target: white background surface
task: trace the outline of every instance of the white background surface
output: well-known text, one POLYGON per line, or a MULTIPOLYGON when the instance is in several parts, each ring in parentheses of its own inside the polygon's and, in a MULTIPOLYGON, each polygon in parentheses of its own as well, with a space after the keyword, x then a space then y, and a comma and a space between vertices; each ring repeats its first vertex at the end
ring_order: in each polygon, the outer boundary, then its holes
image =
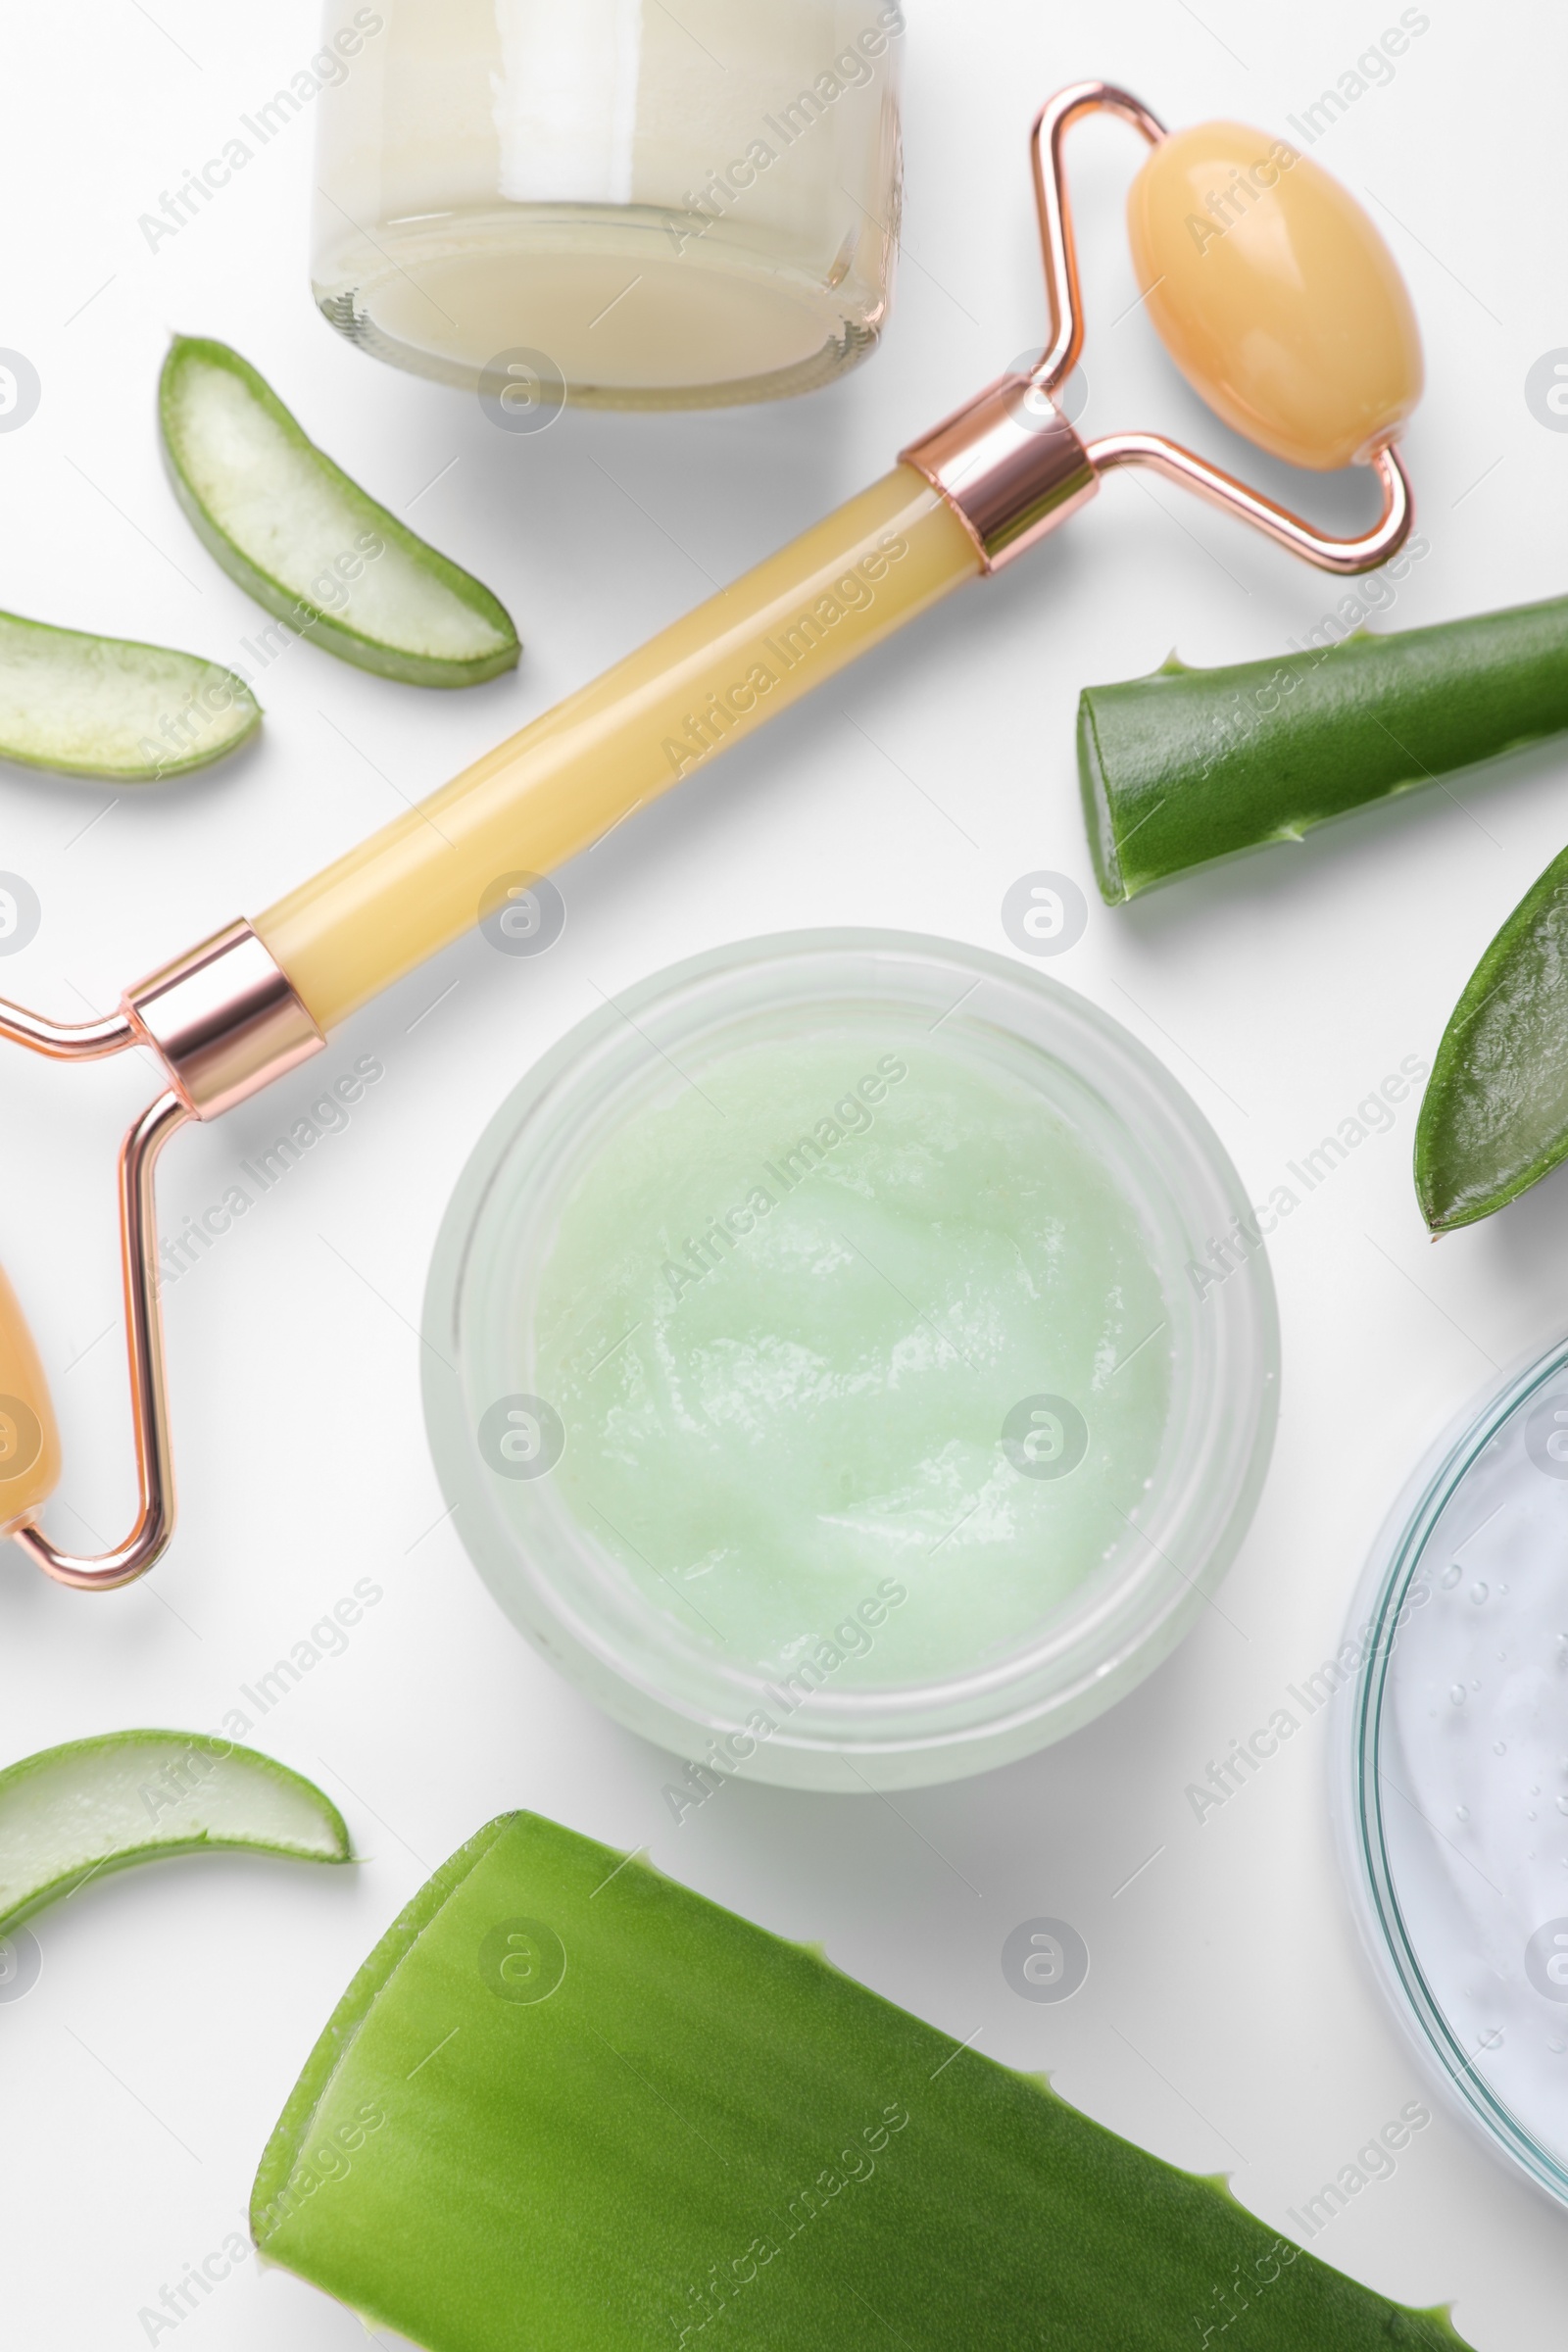
MULTIPOLYGON (((541 961, 508 961, 471 939, 365 1012, 301 1080, 170 1152, 165 1224, 220 1199, 233 1167, 361 1054, 382 1056, 386 1080, 167 1300, 183 1515, 175 1547, 146 1588, 99 1600, 45 1588, 17 1558, 0 1581, 0 1753, 130 1723, 207 1727, 366 1575, 385 1598, 255 1734, 341 1800, 367 1863, 341 1875, 220 1857, 101 1884, 38 1922, 41 1980, 0 2017, 0 2222, 8 2340, 40 2352, 141 2345, 138 2311, 239 2226, 260 2147, 351 1971, 433 1865, 498 1809, 526 1804, 626 1848, 781 1933, 820 1938, 843 1967, 1173 2161, 1217 2173, 1275 2227, 1425 2086, 1352 1941, 1326 1829, 1331 1709, 1200 1827, 1183 1789, 1330 1651, 1379 1517, 1435 1428, 1500 1365, 1557 1336, 1568 1314, 1568 1190, 1559 1179, 1494 1223, 1428 1249, 1408 1179, 1413 1102, 1287 1220, 1271 1245, 1285 1332, 1284 1417, 1270 1485, 1221 1602, 1148 1687, 1086 1735, 993 1778, 884 1802, 730 1788, 677 1831, 660 1801, 665 1759, 597 1716, 500 1619, 442 1513, 420 1424, 415 1329, 435 1224, 471 1142, 532 1056, 611 993, 698 948, 776 928, 855 922, 932 930, 1004 952, 1003 892, 1039 866, 1074 873, 1094 903, 1087 936, 1054 970, 1130 1025, 1192 1089, 1258 1198, 1408 1054, 1428 1057, 1479 950, 1568 832, 1563 754, 1535 754, 1108 913, 1095 901, 1072 766, 1076 692, 1156 663, 1263 656, 1314 624, 1342 591, 1172 491, 1124 478, 1036 559, 948 608, 567 870, 565 939, 541 961), (1088 1984, 1059 2009, 1017 1999, 998 1965, 1009 1930, 1042 1913, 1072 1921, 1093 1952, 1088 1984)), ((38 415, 0 442, 0 605, 232 658, 259 614, 197 547, 160 475, 151 408, 172 327, 233 340, 341 462, 504 597, 527 641, 518 674, 458 697, 371 680, 301 644, 265 675, 266 740, 225 768, 145 796, 0 771, 0 863, 34 882, 44 923, 0 985, 69 1019, 239 911, 253 911, 880 471, 899 445, 1044 333, 1024 141, 1036 103, 1086 73, 1124 79, 1173 123, 1232 114, 1281 132, 1399 13, 1359 0, 1286 12, 1220 0, 1116 0, 1090 13, 1013 0, 912 0, 907 61, 907 236, 895 321, 881 355, 838 389, 787 407, 694 417, 569 416, 537 439, 500 435, 471 400, 368 362, 314 315, 305 272, 312 130, 301 122, 156 256, 135 221, 310 55, 312 8, 98 0, 8 12, 0 160, 9 224, 0 331, 42 374, 38 415)), ((1553 10, 1433 0, 1430 28, 1314 151, 1366 197, 1408 274, 1428 344, 1429 389, 1406 445, 1431 552, 1399 590, 1396 624, 1560 592, 1567 444, 1525 408, 1529 364, 1568 338, 1560 266, 1562 26, 1553 10)), ((51 1365, 70 1464, 52 1523, 67 1542, 119 1532, 129 1511, 111 1156, 146 1069, 56 1070, 5 1060, 0 1245, 51 1365)), ((1317 2240, 1313 2251, 1404 2301, 1452 2303, 1469 2343, 1513 2352, 1558 2339, 1567 2222, 1442 2115, 1317 2240)), ((1119 199, 1141 150, 1108 122, 1074 134, 1090 318, 1088 430, 1164 422, 1213 453, 1243 456, 1176 380, 1135 310, 1119 199)), ((194 2352, 352 2352, 359 2323, 298 2283, 248 2262, 174 2332, 194 2352)), ((1347 527, 1364 484, 1316 487, 1317 513, 1347 527)))

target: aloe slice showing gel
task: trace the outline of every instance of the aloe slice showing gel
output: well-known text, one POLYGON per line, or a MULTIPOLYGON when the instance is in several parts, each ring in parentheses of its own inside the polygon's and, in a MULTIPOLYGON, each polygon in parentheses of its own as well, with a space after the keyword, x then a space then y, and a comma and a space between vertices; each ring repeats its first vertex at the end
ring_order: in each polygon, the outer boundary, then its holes
POLYGON ((516 665, 520 647, 510 615, 487 588, 418 537, 370 498, 312 442, 257 370, 232 349, 211 339, 175 338, 159 384, 164 451, 176 497, 208 550, 236 582, 288 627, 350 662, 403 682, 442 688, 479 683, 516 665))
POLYGON ((369 1956, 318 2043, 262 2161, 251 2223, 261 2252, 431 2352, 1147 2352, 1230 2343, 1253 2352, 1436 2351, 1458 2342, 1444 2314, 1407 2312, 1326 2268, 1250 2216, 1220 2183, 1174 2171, 1077 2114, 1039 2082, 1006 2071, 861 1988, 813 1950, 782 1941, 606 1848, 532 1815, 495 1820, 439 1870, 369 1956))
POLYGON ((220 1740, 173 1732, 138 1730, 77 1740, 28 1757, 0 1773, 0 1936, 51 1900, 94 1877, 134 1863, 208 1848, 251 1849, 303 1860, 343 1862, 352 1858, 347 1827, 329 1799, 310 1782, 269 1757, 220 1740))
POLYGON ((220 665, 172 649, 81 633, 0 612, 0 759, 71 773, 137 782, 176 775, 213 761, 245 742, 261 724, 262 711, 241 678, 220 665))
POLYGON ((1486 950, 1455 1007, 1439 1048, 1419 1115, 1415 1151, 1417 1198, 1430 1231, 1440 1233, 1479 1220, 1508 1203, 1568 1155, 1568 854, 1566 850, 1540 876, 1486 950))

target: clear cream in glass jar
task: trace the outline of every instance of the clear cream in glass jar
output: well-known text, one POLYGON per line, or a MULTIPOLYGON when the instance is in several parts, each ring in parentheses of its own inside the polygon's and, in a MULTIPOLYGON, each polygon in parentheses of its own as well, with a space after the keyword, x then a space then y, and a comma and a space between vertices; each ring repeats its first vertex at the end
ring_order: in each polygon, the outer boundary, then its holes
POLYGON ((682 0, 673 13, 658 0, 327 0, 324 38, 348 69, 320 97, 313 279, 318 305, 338 329, 375 357, 468 389, 495 385, 503 421, 540 421, 564 400, 598 406, 676 409, 773 398, 825 384, 874 349, 890 301, 901 196, 899 72, 905 18, 893 0, 682 0))

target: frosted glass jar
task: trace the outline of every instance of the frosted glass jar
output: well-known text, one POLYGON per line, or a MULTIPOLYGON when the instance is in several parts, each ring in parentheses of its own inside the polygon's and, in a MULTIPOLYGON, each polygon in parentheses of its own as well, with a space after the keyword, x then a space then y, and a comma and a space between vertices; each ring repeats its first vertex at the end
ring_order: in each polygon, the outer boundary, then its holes
POLYGON ((313 279, 318 305, 340 331, 375 357, 469 389, 493 384, 498 421, 536 425, 563 404, 676 409, 772 398, 827 383, 875 348, 890 301, 902 192, 898 80, 905 19, 893 0, 684 0, 674 12, 655 0, 380 0, 374 9, 328 0, 323 41, 345 70, 320 95, 313 279))
POLYGON ((1277 1404, 1278 1340, 1272 1281, 1256 1250, 1201 1298, 1193 1270, 1249 1212, 1238 1175, 1190 1097, 1115 1021, 1031 968, 948 940, 858 930, 791 934, 713 950, 618 995, 544 1054, 478 1140, 443 1220, 426 1290, 421 1365, 431 1453, 460 1537, 499 1603, 541 1653, 618 1721, 693 1762, 781 1786, 852 1792, 950 1781, 1016 1759, 1085 1724, 1143 1680, 1205 1609, 1250 1522, 1270 1454, 1277 1404))

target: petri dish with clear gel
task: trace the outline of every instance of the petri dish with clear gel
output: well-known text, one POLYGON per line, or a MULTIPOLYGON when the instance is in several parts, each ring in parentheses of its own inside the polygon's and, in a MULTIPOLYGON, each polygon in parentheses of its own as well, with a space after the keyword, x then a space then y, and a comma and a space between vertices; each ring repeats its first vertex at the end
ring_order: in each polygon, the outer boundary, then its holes
POLYGON ((1559 2202, 1568 2203, 1568 1340, 1468 1407, 1419 1466, 1382 1530, 1353 1607, 1349 1640, 1360 1653, 1349 1732, 1339 1753, 1336 1821, 1354 1910, 1379 1978, 1438 2084, 1486 2139, 1559 2202))
POLYGON ((1033 969, 953 942, 876 931, 759 939, 683 962, 597 1009, 528 1073, 478 1142, 444 1219, 426 1292, 423 1396, 434 1460, 459 1532, 500 1604, 544 1654, 619 1721, 705 1768, 675 1787, 675 1807, 704 1800, 726 1775, 841 1791, 955 1779, 1023 1755, 1094 1717, 1150 1673, 1205 1606, 1250 1522, 1270 1452, 1277 1403, 1277 1324, 1263 1251, 1235 1248, 1224 1282, 1193 1275, 1248 1208, 1239 1177, 1186 1092, 1115 1021, 1033 969))

